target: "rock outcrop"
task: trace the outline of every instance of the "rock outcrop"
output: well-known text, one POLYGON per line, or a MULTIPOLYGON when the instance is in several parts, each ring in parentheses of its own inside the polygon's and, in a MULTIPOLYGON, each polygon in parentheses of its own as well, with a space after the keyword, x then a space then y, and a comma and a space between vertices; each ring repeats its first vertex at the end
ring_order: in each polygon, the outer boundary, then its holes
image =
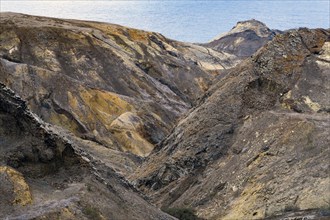
POLYGON ((227 33, 221 35, 217 37, 205 45, 217 51, 226 52, 237 56, 242 59, 250 56, 254 54, 254 53, 268 42, 273 39, 275 35, 282 32, 278 30, 272 30, 268 28, 265 24, 259 21, 253 19, 248 21, 239 22, 227 33))
POLYGON ((147 162, 130 177, 139 188, 149 195, 154 203, 161 207, 188 207, 196 209, 200 217, 208 219, 260 219, 290 216, 308 216, 311 212, 311 219, 320 219, 325 215, 329 216, 329 188, 330 184, 329 173, 330 140, 328 135, 330 127, 329 75, 330 71, 330 35, 329 30, 318 29, 314 30, 298 29, 275 37, 273 41, 269 42, 252 57, 231 70, 208 91, 200 101, 199 105, 191 110, 178 124, 172 132, 149 157, 147 162))
POLYGON ((126 219, 129 215, 129 219, 174 219, 143 200, 132 187, 110 167, 105 163, 101 162, 85 152, 83 147, 77 141, 72 143, 67 134, 59 128, 54 127, 44 122, 27 108, 26 103, 10 89, 0 83, 0 138, 1 142, 0 153, 0 190, 1 194, 0 201, 0 219, 126 219))

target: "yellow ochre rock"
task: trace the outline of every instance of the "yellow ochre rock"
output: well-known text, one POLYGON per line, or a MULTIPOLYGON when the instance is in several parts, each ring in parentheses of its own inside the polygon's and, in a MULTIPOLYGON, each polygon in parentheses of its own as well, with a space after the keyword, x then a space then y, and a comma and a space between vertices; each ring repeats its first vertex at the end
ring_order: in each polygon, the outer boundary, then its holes
POLYGON ((2 176, 7 179, 7 177, 9 181, 12 185, 14 201, 13 199, 12 204, 16 204, 24 206, 28 204, 32 203, 32 197, 29 186, 26 182, 22 174, 19 172, 10 167, 6 166, 0 166, 0 176, 2 176))

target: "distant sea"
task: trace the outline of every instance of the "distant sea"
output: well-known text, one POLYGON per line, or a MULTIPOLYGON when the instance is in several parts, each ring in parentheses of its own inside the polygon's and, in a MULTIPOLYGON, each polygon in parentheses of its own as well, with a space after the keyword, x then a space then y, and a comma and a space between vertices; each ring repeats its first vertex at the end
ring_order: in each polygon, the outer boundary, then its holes
POLYGON ((94 0, 86 1, 49 1, 41 0, 37 1, 25 0, 18 1, 10 0, 0 0, 0 11, 3 12, 7 11, 62 18, 80 19, 100 21, 114 23, 135 28, 159 32, 170 38, 182 41, 195 42, 207 42, 222 33, 228 31, 239 21, 250 19, 254 18, 263 22, 272 29, 278 29, 283 30, 300 27, 318 28, 316 27, 329 28, 330 10, 329 0, 318 1, 316 0, 302 0, 298 1, 282 0, 234 0, 218 1, 214 0, 206 1, 181 0, 163 1, 159 0, 141 1, 98 1, 94 0))

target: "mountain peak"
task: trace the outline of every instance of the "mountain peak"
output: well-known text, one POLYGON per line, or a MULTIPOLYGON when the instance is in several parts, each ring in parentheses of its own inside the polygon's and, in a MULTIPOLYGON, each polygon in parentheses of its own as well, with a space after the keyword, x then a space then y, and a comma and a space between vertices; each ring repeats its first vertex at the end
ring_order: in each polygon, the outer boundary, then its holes
POLYGON ((245 58, 250 56, 274 37, 279 31, 270 29, 263 23, 254 19, 243 21, 238 22, 229 32, 222 34, 210 41, 207 45, 213 49, 218 51, 222 51, 233 54, 239 57, 245 58))
POLYGON ((234 33, 246 31, 253 31, 260 37, 268 37, 271 32, 271 31, 264 23, 254 19, 250 19, 252 20, 241 21, 237 22, 236 26, 232 28, 232 30, 228 33, 234 33))

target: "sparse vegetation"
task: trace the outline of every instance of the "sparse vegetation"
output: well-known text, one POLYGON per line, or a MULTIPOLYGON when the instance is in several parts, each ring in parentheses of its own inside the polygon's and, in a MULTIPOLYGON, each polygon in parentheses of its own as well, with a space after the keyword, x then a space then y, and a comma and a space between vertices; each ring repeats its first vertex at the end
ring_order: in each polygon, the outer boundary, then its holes
POLYGON ((194 210, 191 208, 166 208, 161 211, 163 211, 179 219, 180 220, 200 220, 196 214, 195 215, 195 210, 194 210))
POLYGON ((285 206, 284 210, 285 212, 298 211, 300 210, 298 206, 294 205, 289 205, 285 206))
POLYGON ((86 184, 87 190, 87 191, 92 192, 92 185, 90 184, 86 184))
POLYGON ((88 219, 98 220, 102 220, 103 218, 101 216, 100 211, 96 208, 90 205, 86 205, 83 209, 83 213, 88 217, 88 219))

